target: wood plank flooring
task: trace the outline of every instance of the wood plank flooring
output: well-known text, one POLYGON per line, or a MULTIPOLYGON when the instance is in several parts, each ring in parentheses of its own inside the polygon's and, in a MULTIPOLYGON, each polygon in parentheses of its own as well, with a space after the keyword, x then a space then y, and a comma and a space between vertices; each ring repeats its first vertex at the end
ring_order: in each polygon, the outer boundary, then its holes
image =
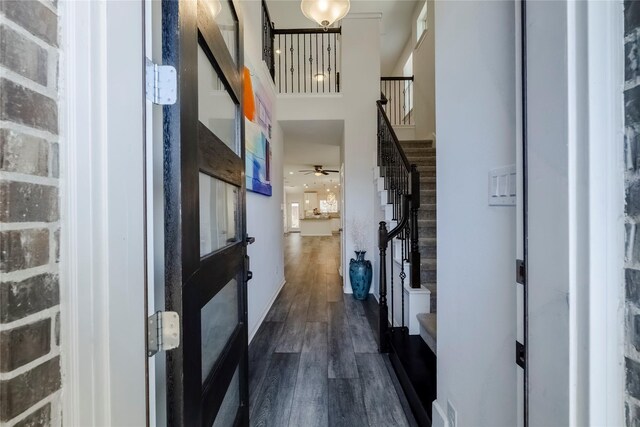
POLYGON ((398 395, 383 355, 378 353, 374 333, 366 316, 362 303, 342 291, 342 279, 338 273, 340 248, 338 237, 302 237, 298 234, 290 234, 285 237, 285 276, 287 281, 249 347, 250 414, 252 426, 299 427, 349 426, 409 426, 416 422, 403 411, 404 396, 398 395))

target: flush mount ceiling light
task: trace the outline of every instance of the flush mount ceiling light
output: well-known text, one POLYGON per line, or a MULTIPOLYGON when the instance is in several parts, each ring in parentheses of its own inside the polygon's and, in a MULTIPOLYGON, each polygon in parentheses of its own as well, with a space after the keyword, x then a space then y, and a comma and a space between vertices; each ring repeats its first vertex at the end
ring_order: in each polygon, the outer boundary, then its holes
POLYGON ((316 22, 326 30, 330 26, 335 22, 345 17, 349 11, 350 7, 350 3, 349 0, 301 0, 301 9, 304 15, 309 19, 316 22))

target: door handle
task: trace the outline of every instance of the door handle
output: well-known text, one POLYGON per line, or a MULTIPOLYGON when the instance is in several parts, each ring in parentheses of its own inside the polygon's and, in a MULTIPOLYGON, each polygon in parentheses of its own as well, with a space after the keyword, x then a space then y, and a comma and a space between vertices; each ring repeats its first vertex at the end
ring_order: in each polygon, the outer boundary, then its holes
POLYGON ((253 272, 251 271, 247 271, 247 281, 250 281, 253 277, 253 272))
POLYGON ((245 240, 247 244, 253 244, 255 241, 255 237, 252 237, 247 235, 245 240))

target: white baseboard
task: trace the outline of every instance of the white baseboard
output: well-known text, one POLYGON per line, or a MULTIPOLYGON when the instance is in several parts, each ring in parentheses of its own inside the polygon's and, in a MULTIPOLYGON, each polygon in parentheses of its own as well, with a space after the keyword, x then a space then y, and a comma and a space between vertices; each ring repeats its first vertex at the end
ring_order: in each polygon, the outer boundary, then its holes
POLYGON ((255 335, 264 321, 269 311, 283 287, 286 283, 286 279, 284 279, 271 299, 267 305, 267 306, 260 318, 259 322, 258 322, 256 327, 250 332, 249 337, 249 344, 250 344, 255 335))
POLYGON ((432 427, 450 427, 447 419, 445 410, 439 404, 438 400, 434 400, 432 404, 432 427))

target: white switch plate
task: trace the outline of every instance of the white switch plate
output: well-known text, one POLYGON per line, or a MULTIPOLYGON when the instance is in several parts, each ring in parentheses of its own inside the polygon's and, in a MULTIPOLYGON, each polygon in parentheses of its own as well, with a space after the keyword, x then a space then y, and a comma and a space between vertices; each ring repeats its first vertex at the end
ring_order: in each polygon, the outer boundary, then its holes
POLYGON ((457 412, 450 401, 448 399, 447 404, 447 415, 449 426, 450 427, 457 427, 457 412))
POLYGON ((516 206, 516 168, 514 164, 510 166, 494 169, 489 172, 488 181, 488 204, 491 206, 516 206))

